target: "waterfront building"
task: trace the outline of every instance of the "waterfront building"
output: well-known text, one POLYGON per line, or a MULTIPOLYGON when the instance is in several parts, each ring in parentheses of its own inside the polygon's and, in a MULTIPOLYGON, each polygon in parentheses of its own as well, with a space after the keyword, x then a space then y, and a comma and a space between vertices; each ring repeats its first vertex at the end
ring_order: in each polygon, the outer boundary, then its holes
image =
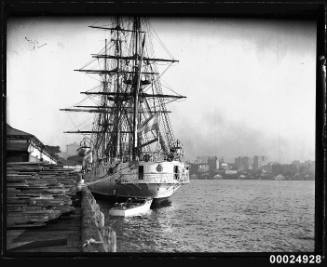
POLYGON ((31 134, 14 128, 7 124, 6 131, 6 156, 7 162, 47 162, 53 164, 57 164, 57 160, 56 156, 52 154, 49 150, 49 146, 45 146, 38 138, 31 134))

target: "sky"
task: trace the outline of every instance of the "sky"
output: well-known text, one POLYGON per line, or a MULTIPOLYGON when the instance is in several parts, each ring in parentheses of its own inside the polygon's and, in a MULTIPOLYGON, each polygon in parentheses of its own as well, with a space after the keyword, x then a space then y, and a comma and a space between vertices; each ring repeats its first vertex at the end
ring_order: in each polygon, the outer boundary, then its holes
MULTIPOLYGON (((305 21, 288 21, 215 18, 148 18, 153 32, 153 44, 156 57, 172 57, 180 61, 167 70, 162 77, 162 82, 165 93, 170 88, 187 98, 168 105, 174 134, 183 143, 185 159, 193 160, 198 156, 215 156, 222 157, 227 161, 233 162, 235 157, 244 156, 264 155, 271 161, 286 163, 295 160, 315 160, 315 105, 316 87, 315 83, 316 27, 315 22, 305 21)), ((63 112, 58 109, 71 107, 85 98, 79 92, 90 89, 99 83, 94 75, 88 75, 72 70, 82 67, 92 59, 90 54, 98 52, 104 45, 105 31, 92 29, 88 25, 109 25, 111 18, 89 17, 85 18, 43 18, 13 19, 8 22, 7 29, 7 122, 13 127, 34 134, 44 143, 50 145, 60 145, 63 152, 66 145, 75 142, 79 143, 82 137, 78 135, 63 134, 66 130, 87 129, 92 119, 89 115, 63 112)))

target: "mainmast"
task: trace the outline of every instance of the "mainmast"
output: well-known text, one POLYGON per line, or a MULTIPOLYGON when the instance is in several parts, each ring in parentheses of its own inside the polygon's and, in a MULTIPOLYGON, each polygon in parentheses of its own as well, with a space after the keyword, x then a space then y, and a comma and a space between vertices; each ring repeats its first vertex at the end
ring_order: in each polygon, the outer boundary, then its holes
MULTIPOLYGON (((114 44, 114 49, 115 63, 114 67, 116 72, 112 81, 114 106, 113 107, 115 108, 112 113, 113 129, 114 133, 112 134, 111 141, 108 145, 108 149, 110 152, 110 156, 115 159, 121 156, 121 152, 122 152, 120 148, 121 144, 121 124, 120 120, 121 112, 121 102, 117 96, 121 91, 120 79, 121 71, 120 59, 121 53, 121 42, 122 42, 120 34, 120 19, 118 16, 116 19, 116 28, 110 31, 115 31, 115 35, 111 35, 115 38, 111 38, 111 40, 114 44)), ((109 99, 107 95, 107 99, 109 99)))
MULTIPOLYGON (((108 115, 105 113, 101 114, 99 114, 99 116, 103 116, 103 125, 102 125, 104 133, 101 135, 103 135, 103 139, 102 154, 105 155, 106 151, 107 142, 106 141, 106 133, 108 126, 109 122, 108 121, 108 115)), ((104 74, 103 87, 103 92, 107 92, 108 87, 107 74, 107 73, 104 74)), ((103 96, 102 100, 102 104, 104 107, 107 103, 107 100, 105 96, 103 96)), ((105 39, 105 55, 107 55, 107 39, 105 39)), ((107 70, 107 59, 105 59, 104 62, 104 69, 107 70)))
POLYGON ((133 27, 135 31, 135 75, 134 98, 134 102, 133 131, 133 150, 132 159, 134 160, 138 160, 139 153, 138 148, 138 122, 139 112, 138 114, 139 106, 139 96, 141 77, 141 73, 143 57, 144 46, 145 40, 145 36, 144 36, 141 49, 141 53, 140 58, 138 52, 139 48, 140 30, 140 19, 137 17, 134 18, 134 23, 133 27))
MULTIPOLYGON (((121 103, 117 103, 116 106, 118 105, 119 108, 117 114, 117 133, 114 151, 115 151, 115 157, 119 156, 121 157, 122 152, 123 152, 120 146, 121 146, 121 134, 120 136, 121 126, 120 119, 121 113, 120 109, 121 103)), ((116 62, 117 67, 117 71, 119 71, 121 66, 120 65, 120 61, 119 56, 121 56, 121 46, 120 31, 116 31, 116 37, 117 41, 115 47, 115 56, 117 57, 116 62)), ((117 73, 116 78, 116 92, 120 93, 120 77, 117 73)), ((117 17, 116 22, 118 28, 120 28, 120 17, 117 17)))

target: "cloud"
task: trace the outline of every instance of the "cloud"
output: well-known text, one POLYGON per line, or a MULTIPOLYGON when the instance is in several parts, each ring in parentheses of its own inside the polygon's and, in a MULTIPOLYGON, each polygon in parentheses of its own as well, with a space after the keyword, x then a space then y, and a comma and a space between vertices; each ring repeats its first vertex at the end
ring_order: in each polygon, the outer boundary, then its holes
POLYGON ((61 42, 57 42, 57 46, 61 48, 65 48, 65 45, 61 42))

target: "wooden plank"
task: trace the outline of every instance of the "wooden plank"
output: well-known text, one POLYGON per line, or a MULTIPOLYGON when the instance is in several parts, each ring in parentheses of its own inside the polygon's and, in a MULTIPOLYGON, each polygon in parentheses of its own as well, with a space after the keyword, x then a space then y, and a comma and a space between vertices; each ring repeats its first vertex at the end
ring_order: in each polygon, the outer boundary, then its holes
POLYGON ((7 194, 8 227, 32 227, 38 225, 44 225, 43 222, 47 222, 56 219, 63 214, 71 213, 74 210, 72 198, 77 192, 76 184, 80 179, 80 175, 71 169, 65 169, 60 166, 43 163, 11 163, 7 164, 7 194))
POLYGON ((6 238, 7 244, 10 244, 14 242, 16 238, 17 238, 22 235, 25 231, 26 230, 7 230, 6 233, 6 238))
POLYGON ((26 224, 22 224, 10 225, 7 226, 7 230, 16 229, 22 229, 26 230, 28 228, 38 228, 46 226, 46 223, 30 223, 26 224))
POLYGON ((11 246, 7 249, 12 251, 14 250, 20 249, 28 249, 42 247, 50 246, 54 246, 67 245, 67 240, 66 238, 62 238, 60 239, 56 239, 40 240, 27 242, 15 243, 11 244, 11 246))

